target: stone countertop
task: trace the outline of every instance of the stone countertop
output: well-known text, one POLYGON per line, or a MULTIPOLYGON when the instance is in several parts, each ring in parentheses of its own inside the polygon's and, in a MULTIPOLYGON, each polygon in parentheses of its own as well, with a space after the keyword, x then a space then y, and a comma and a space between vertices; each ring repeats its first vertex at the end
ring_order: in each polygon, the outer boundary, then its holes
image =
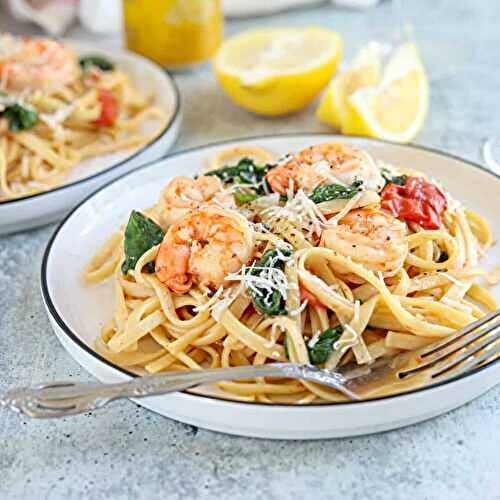
MULTIPOLYGON (((500 386, 461 408, 433 420, 391 432, 358 438, 303 442, 265 441, 217 434, 162 418, 125 400, 95 413, 56 421, 31 421, 0 410, 0 498, 91 498, 95 500, 107 498, 195 498, 272 499, 276 498, 389 499, 422 499, 467 498, 500 499, 500 386)), ((404 1, 407 18, 412 22, 431 78, 431 113, 418 142, 480 162, 479 150, 482 139, 500 130, 500 56, 500 32, 494 20, 500 18, 500 2, 439 0, 414 2, 404 1)), ((39 294, 40 258, 54 226, 0 238, 0 390, 46 380, 74 379, 86 380, 90 378, 63 349, 50 328, 39 294)), ((208 142, 241 136, 279 132, 326 131, 314 118, 314 106, 294 116, 273 120, 255 117, 232 105, 219 90, 208 66, 175 75, 183 96, 184 119, 176 150, 208 142)), ((374 38, 391 39, 398 23, 389 1, 367 12, 320 8, 228 24, 229 34, 252 26, 320 24, 341 31, 349 58, 360 44, 374 38)), ((0 13, 0 28, 25 33, 33 28, 15 24, 0 13)), ((69 36, 82 39, 89 37, 76 28, 69 36)), ((117 40, 103 40, 103 44, 118 44, 117 40)))

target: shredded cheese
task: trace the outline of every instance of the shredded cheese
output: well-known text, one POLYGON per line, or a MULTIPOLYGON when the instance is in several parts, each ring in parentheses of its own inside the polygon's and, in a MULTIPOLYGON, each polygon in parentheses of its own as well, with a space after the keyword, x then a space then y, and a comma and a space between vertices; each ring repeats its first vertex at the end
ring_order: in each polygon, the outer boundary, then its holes
POLYGON ((222 299, 214 304, 211 308, 211 317, 220 323, 221 316, 231 305, 238 295, 242 294, 242 286, 240 286, 229 288, 224 291, 222 295, 222 299))
POLYGON ((289 312, 289 315, 292 317, 298 316, 304 311, 308 304, 308 299, 305 299, 300 306, 300 307, 289 312))
POLYGON ((256 266, 254 262, 251 267, 243 266, 239 272, 230 274, 224 280, 231 281, 240 281, 246 288, 259 297, 263 297, 265 302, 271 299, 273 291, 278 291, 282 298, 286 301, 288 286, 288 280, 286 274, 280 269, 275 267, 278 261, 288 262, 292 257, 283 254, 280 249, 275 247, 276 255, 270 261, 268 266, 256 266), (260 271, 257 276, 251 272, 255 270, 260 271))
POLYGON ((192 309, 196 312, 201 312, 209 310, 214 306, 217 301, 221 296, 222 295, 224 290, 222 286, 220 286, 209 300, 205 303, 197 306, 192 309))
POLYGON ((275 346, 277 341, 281 334, 282 333, 286 331, 286 330, 281 324, 276 322, 272 324, 271 329, 271 333, 269 341, 265 343, 266 347, 270 348, 275 346))
POLYGON ((316 331, 313 335, 309 340, 308 342, 308 346, 309 348, 313 348, 317 343, 321 334, 321 332, 320 330, 316 330, 316 331))
POLYGON ((307 233, 310 238, 313 234, 320 235, 323 228, 327 226, 327 220, 319 208, 306 194, 302 189, 299 189, 295 195, 287 201, 284 207, 271 207, 263 211, 262 215, 269 225, 274 226, 281 220, 287 220, 307 233))

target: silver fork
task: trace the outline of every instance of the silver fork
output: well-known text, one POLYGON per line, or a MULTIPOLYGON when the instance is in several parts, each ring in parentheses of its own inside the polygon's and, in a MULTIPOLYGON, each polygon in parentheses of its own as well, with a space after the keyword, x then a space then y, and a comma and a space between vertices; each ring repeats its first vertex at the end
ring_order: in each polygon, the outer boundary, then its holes
POLYGON ((175 392, 209 383, 258 377, 275 377, 297 379, 316 383, 336 389, 352 400, 358 401, 381 395, 390 387, 390 392, 404 392, 411 388, 433 385, 456 378, 469 371, 494 363, 500 359, 500 310, 488 315, 443 340, 433 343, 415 351, 404 353, 391 358, 383 358, 370 365, 361 366, 349 364, 334 371, 329 371, 312 366, 286 363, 193 371, 182 371, 135 378, 127 382, 114 384, 57 382, 41 384, 32 388, 23 388, 10 391, 0 399, 0 404, 22 414, 36 418, 64 417, 98 409, 117 399, 133 397, 138 398, 175 392))

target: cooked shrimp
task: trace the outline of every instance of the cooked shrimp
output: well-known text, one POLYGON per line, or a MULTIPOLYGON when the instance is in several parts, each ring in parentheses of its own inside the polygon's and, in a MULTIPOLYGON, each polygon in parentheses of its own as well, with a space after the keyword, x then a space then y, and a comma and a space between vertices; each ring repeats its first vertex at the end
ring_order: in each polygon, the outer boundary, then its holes
POLYGON ((161 222, 167 226, 169 226, 191 211, 207 203, 219 204, 227 208, 234 207, 234 198, 232 194, 224 190, 222 183, 219 178, 212 176, 201 176, 196 179, 179 175, 171 180, 162 192, 159 202, 160 216, 161 222))
MULTIPOLYGON (((408 247, 405 224, 395 218, 391 215, 381 210, 364 208, 351 211, 334 226, 323 231, 320 245, 335 251, 344 256, 349 257, 354 261, 377 273, 380 272, 387 277, 395 275, 403 265, 408 252, 408 247)), ((352 276, 348 276, 349 281, 358 282, 359 280, 352 276)))
POLYGON ((254 246, 253 235, 253 230, 245 218, 235 211, 209 206, 191 212, 170 226, 161 244, 156 260, 156 275, 159 280, 175 293, 184 294, 195 284, 213 289, 225 284, 225 277, 231 273, 238 272, 248 261, 252 255, 254 246))
POLYGON ((79 68, 77 58, 74 52, 57 41, 48 39, 33 39, 26 37, 18 40, 8 35, 3 35, 0 39, 0 45, 4 45, 8 49, 0 53, 0 86, 6 90, 19 91, 26 89, 45 89, 74 82, 79 74, 79 68))
POLYGON ((362 180, 366 189, 378 192, 385 184, 378 167, 368 153, 346 144, 338 143, 326 143, 309 147, 296 154, 289 156, 287 161, 269 171, 266 178, 274 192, 286 194, 291 184, 295 191, 300 188, 309 193, 319 185, 335 183, 345 185, 350 185, 356 180, 362 180))

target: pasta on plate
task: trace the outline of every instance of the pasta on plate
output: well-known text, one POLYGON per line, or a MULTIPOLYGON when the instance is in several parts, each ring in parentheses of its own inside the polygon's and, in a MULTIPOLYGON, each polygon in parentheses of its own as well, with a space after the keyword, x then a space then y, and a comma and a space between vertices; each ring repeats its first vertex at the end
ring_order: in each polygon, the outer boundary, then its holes
MULTIPOLYGON (((196 178, 177 176, 166 185, 155 205, 141 212, 133 210, 126 226, 114 233, 88 264, 82 276, 88 285, 112 279, 115 301, 112 319, 104 326, 94 348, 112 363, 144 373, 282 362, 311 363, 329 370, 346 363, 369 364, 382 357, 417 348, 449 335, 497 307, 493 295, 476 280, 487 277, 478 262, 493 240, 486 220, 457 201, 436 182, 419 172, 378 162, 368 153, 343 143, 318 144, 275 160, 270 152, 257 148, 233 148, 220 152, 196 178)), ((260 379, 218 383, 218 392, 228 399, 274 403, 311 403, 344 401, 344 395, 306 381, 260 379)), ((384 387, 384 395, 401 391, 402 387, 384 387)))
POLYGON ((166 111, 153 105, 153 96, 144 94, 135 87, 130 77, 106 58, 92 54, 78 58, 72 49, 55 40, 47 39, 16 38, 7 34, 0 34, 0 201, 19 198, 49 190, 64 183, 70 171, 84 160, 120 151, 137 149, 153 140, 165 127, 168 117, 166 111))

